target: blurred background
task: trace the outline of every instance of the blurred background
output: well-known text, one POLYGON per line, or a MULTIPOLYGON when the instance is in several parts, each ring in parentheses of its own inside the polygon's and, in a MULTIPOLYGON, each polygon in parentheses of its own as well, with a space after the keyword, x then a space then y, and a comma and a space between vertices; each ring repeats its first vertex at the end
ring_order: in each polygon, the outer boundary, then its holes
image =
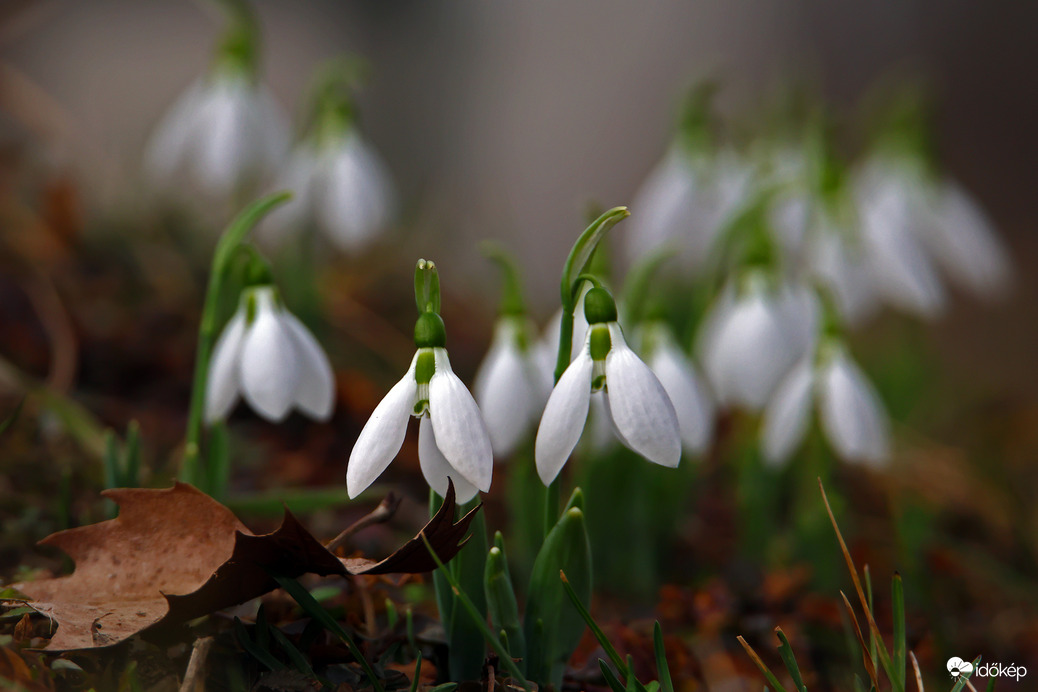
MULTIPOLYGON (((923 86, 931 99, 937 160, 988 211, 1012 257, 1015 283, 1004 300, 992 303, 957 293, 939 320, 909 326, 888 315, 859 334, 865 362, 889 404, 905 449, 922 461, 890 483, 896 493, 920 493, 948 536, 967 535, 1011 565, 989 579, 950 569, 951 580, 979 580, 963 590, 975 595, 995 584, 1013 594, 997 604, 1002 620, 986 622, 992 610, 966 596, 979 647, 998 629, 997 650, 1015 656, 1036 630, 1033 582, 1038 545, 1038 514, 1030 505, 1038 480, 1038 272, 1038 166, 1038 78, 1038 3, 961 1, 853 2, 849 0, 649 2, 611 0, 554 2, 279 2, 258 0, 262 79, 299 124, 311 73, 325 60, 348 51, 367 59, 371 70, 359 97, 360 129, 391 171, 402 202, 403 220, 390 244, 364 259, 341 259, 318 279, 330 306, 317 335, 338 344, 339 413, 335 430, 294 420, 283 433, 242 416, 240 443, 251 451, 269 444, 270 466, 246 465, 253 486, 339 484, 355 432, 409 358, 409 277, 415 258, 427 255, 439 264, 450 299, 445 311, 456 368, 468 383, 490 336, 499 279, 478 250, 478 240, 497 238, 521 261, 533 313, 541 323, 557 308, 558 271, 590 205, 626 205, 670 144, 684 91, 703 77, 718 81, 717 110, 736 134, 789 82, 810 85, 862 138, 868 127, 861 113, 877 84, 905 77, 923 86), (910 353, 880 363, 878 354, 896 339, 907 339, 910 353), (897 399, 897 377, 915 384, 924 394, 897 399)), ((144 145, 163 112, 209 65, 223 25, 219 12, 205 3, 119 0, 7 1, 0 4, 0 234, 6 251, 0 261, 0 351, 6 384, 39 378, 76 398, 105 424, 120 428, 137 417, 157 459, 174 450, 181 435, 208 247, 231 213, 221 207, 182 226, 203 229, 201 241, 176 245, 178 217, 156 215, 140 172, 144 145)), ((14 566, 57 521, 44 510, 26 513, 27 501, 4 509, 28 533, 1 547, 14 566)), ((6 494, 21 491, 39 458, 29 452, 8 470, 6 494)), ((860 522, 866 541, 882 543, 887 535, 867 510, 860 522)), ((863 491, 864 501, 886 515, 886 498, 863 491)))

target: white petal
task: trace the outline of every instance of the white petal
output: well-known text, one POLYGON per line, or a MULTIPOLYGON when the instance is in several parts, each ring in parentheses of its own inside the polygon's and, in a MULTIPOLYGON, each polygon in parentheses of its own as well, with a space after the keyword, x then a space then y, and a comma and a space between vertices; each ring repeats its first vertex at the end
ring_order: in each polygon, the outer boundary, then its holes
POLYGON ((529 354, 521 352, 517 340, 523 323, 507 318, 500 321, 495 330, 494 340, 488 353, 477 373, 474 386, 475 398, 483 415, 495 455, 508 458, 539 416, 547 394, 542 399, 539 373, 529 354))
POLYGON ((239 364, 242 342, 246 328, 244 311, 239 309, 225 327, 214 347, 207 379, 206 404, 206 420, 210 423, 226 417, 236 401, 239 393, 239 364))
POLYGON ((484 492, 489 491, 493 469, 493 452, 482 416, 474 399, 460 379, 451 370, 446 350, 437 347, 434 351, 435 357, 435 370, 429 384, 429 414, 439 448, 450 464, 471 483, 484 492))
POLYGON ((448 477, 454 481, 457 502, 466 503, 477 495, 477 488, 467 481, 464 476, 451 466, 438 447, 432 425, 428 416, 423 416, 420 422, 418 445, 418 452, 421 470, 429 486, 442 497, 446 496, 448 488, 448 477))
POLYGON ((239 79, 219 78, 210 84, 200 118, 204 123, 204 131, 200 132, 192 160, 194 178, 218 195, 229 194, 248 171, 253 146, 262 146, 257 142, 249 140, 252 132, 249 121, 252 117, 249 109, 248 86, 239 79))
POLYGON ((632 262, 671 240, 683 239, 693 226, 696 207, 696 181, 693 169, 687 160, 687 155, 682 146, 674 146, 652 172, 635 195, 630 206, 632 213, 630 224, 628 228, 626 250, 628 258, 632 262))
POLYGON ((395 192, 387 170, 381 161, 356 134, 350 134, 328 154, 323 192, 316 202, 317 221, 322 231, 346 252, 358 250, 389 224, 393 213, 395 192))
POLYGON ((872 278, 860 246, 851 244, 844 237, 846 230, 826 225, 813 236, 809 245, 807 259, 811 273, 819 278, 831 291, 838 310, 846 323, 852 326, 860 325, 874 313, 877 307, 876 292, 872 284, 872 278))
POLYGON ((823 374, 820 402, 820 410, 822 426, 829 440, 839 455, 849 460, 870 462, 876 464, 886 461, 889 455, 889 435, 886 415, 875 391, 856 365, 841 351, 833 357, 823 374))
POLYGON ((144 154, 144 167, 146 173, 152 181, 164 185, 169 184, 174 174, 182 166, 188 151, 192 137, 196 136, 199 125, 198 115, 201 102, 204 97, 204 82, 198 81, 190 86, 175 102, 159 122, 150 138, 144 154))
POLYGON ((778 380, 786 371, 796 355, 782 324, 774 301, 759 288, 751 288, 748 294, 733 304, 717 323, 703 353, 703 362, 712 387, 720 402, 730 405, 740 405, 753 411, 763 407, 778 380))
POLYGON ((810 410, 814 370, 813 357, 809 356, 799 362, 787 376, 781 381, 766 409, 764 415, 762 439, 762 450, 765 460, 771 464, 781 464, 789 459, 803 439, 810 421, 810 410))
POLYGON ((253 409, 269 420, 280 421, 286 416, 292 404, 299 377, 299 366, 292 336, 281 320, 281 310, 274 305, 272 289, 265 288, 252 290, 256 305, 255 319, 245 332, 241 351, 240 374, 243 396, 253 409))
POLYGON ((894 173, 878 181, 874 177, 859 185, 858 202, 861 215, 861 237, 875 285, 889 303, 904 310, 916 313, 924 317, 935 317, 943 310, 945 297, 943 289, 931 262, 919 242, 916 235, 925 219, 917 185, 908 177, 894 173))
POLYGON ((678 423, 674 408, 663 387, 653 373, 624 342, 619 326, 612 322, 609 329, 613 344, 606 358, 606 395, 612 419, 626 445, 652 462, 675 468, 680 461, 681 447, 678 423))
POLYGON ((691 362, 677 346, 668 332, 657 336, 659 340, 651 358, 650 367, 659 380, 672 403, 678 420, 680 435, 685 446, 691 451, 698 454, 704 452, 711 443, 714 424, 714 407, 711 398, 697 376, 691 362))
POLYGON ((299 369, 299 378, 295 394, 295 404, 305 412, 318 420, 327 420, 331 415, 334 403, 335 383, 334 372, 326 355, 310 331, 290 312, 284 310, 281 314, 282 324, 290 334, 295 344, 299 369))
POLYGON ((779 321, 787 336, 787 341, 791 349, 791 362, 814 352, 818 334, 821 309, 817 295, 809 286, 803 283, 787 283, 780 288, 775 302, 779 321))
POLYGON ((370 485, 386 468, 398 452, 406 435, 407 423, 414 409, 417 386, 415 371, 418 356, 416 354, 407 373, 386 395, 374 410, 357 439, 349 459, 346 478, 349 497, 354 498, 370 485))
POLYGON ((999 239, 992 222, 982 208, 958 185, 952 182, 945 182, 936 194, 934 218, 925 228, 924 241, 947 270, 950 276, 962 286, 972 289, 982 296, 992 298, 999 297, 1007 290, 1011 277, 1010 262, 1005 249, 999 239))
POLYGON ((555 479, 579 440, 587 419, 590 395, 593 364, 586 341, 583 349, 568 367, 551 393, 541 419, 535 443, 535 457, 538 474, 544 484, 548 485, 555 479))
POLYGON ((275 208, 258 224, 254 233, 264 244, 273 245, 283 240, 294 231, 299 231, 307 223, 313 203, 315 180, 318 170, 315 152, 310 144, 304 143, 294 150, 276 184, 271 187, 271 191, 289 190, 293 192, 293 198, 275 208))

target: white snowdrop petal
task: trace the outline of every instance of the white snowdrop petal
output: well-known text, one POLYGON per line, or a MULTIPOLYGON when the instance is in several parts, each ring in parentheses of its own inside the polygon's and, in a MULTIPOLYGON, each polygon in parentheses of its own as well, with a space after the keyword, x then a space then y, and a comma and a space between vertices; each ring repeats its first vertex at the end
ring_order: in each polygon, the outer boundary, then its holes
POLYGON ((206 404, 206 420, 210 423, 225 418, 232 408, 239 394, 239 361, 242 343, 246 328, 244 311, 238 310, 225 327, 214 347, 207 379, 206 404))
POLYGON ((447 353, 444 349, 438 347, 434 350, 435 360, 435 370, 429 384, 429 412, 438 447, 450 464, 471 483, 484 492, 489 491, 493 469, 493 454, 491 445, 480 410, 469 391, 451 369, 447 353))
POLYGON ((312 146, 305 142, 294 150, 272 190, 290 190, 294 193, 291 199, 270 211, 258 224, 254 233, 264 244, 275 245, 283 240, 294 231, 299 231, 307 221, 309 210, 313 203, 314 196, 315 178, 319 170, 316 156, 312 146))
POLYGON ((286 416, 293 402, 299 375, 299 365, 292 336, 282 322, 280 309, 274 306, 271 289, 260 289, 253 292, 256 302, 256 312, 254 322, 248 327, 243 340, 240 364, 240 376, 243 396, 254 410, 269 420, 280 421, 286 416))
POLYGON ((821 423, 828 439, 839 455, 849 460, 870 462, 876 464, 886 461, 889 455, 889 433, 886 415, 876 393, 861 371, 844 353, 840 352, 834 356, 823 373, 820 406, 821 423))
POLYGON ((692 364, 671 338, 664 338, 654 351, 649 366, 659 380, 673 405, 678 422, 681 439, 685 446, 691 451, 698 454, 706 450, 712 441, 714 414, 713 404, 708 393, 696 374, 692 364))
POLYGON ((333 369, 326 355, 310 331, 293 315, 287 311, 283 311, 280 316, 283 325, 289 333, 295 344, 299 369, 299 378, 295 393, 295 404, 305 412, 318 420, 326 420, 331 416, 335 393, 335 381, 333 369))
POLYGON ((416 354, 407 373, 386 395, 374 410, 357 439, 350 456, 346 473, 347 488, 350 498, 354 498, 369 486, 382 473, 399 451, 405 437, 408 421, 413 411, 417 389, 415 370, 418 356, 416 354))
POLYGON ((762 452, 766 462, 774 465, 786 462, 802 441, 809 425, 814 374, 812 357, 808 357, 800 361, 780 383, 765 410, 761 443, 762 452))
POLYGON ((549 398, 543 413, 535 441, 535 457, 538 474, 546 486, 555 479, 579 440, 588 416, 593 364, 586 342, 584 347, 560 378, 549 398))
POLYGON ((842 236, 843 230, 825 227, 813 236, 808 246, 807 260, 811 273, 818 278, 831 290, 838 310, 848 325, 858 326, 868 319, 877 309, 876 291, 872 284, 873 280, 860 247, 852 246, 842 236))
POLYGON ((457 502, 462 503, 468 502, 475 497, 478 491, 464 476, 451 466, 440 450, 437 445, 433 427, 428 416, 423 416, 420 422, 418 444, 418 452, 420 465, 423 475, 430 487, 442 497, 446 496, 449 487, 448 477, 454 482, 457 502))
POLYGON ((694 222, 696 182, 693 170, 686 160, 687 156, 680 146, 674 146, 655 168, 636 193, 631 203, 632 216, 628 230, 626 248, 629 260, 634 261, 669 241, 679 238, 689 232, 694 222))
POLYGON ((731 305, 716 325, 703 353, 705 369, 720 402, 730 405, 739 405, 751 410, 758 410, 763 407, 779 378, 783 375, 793 359, 794 351, 788 341, 788 335, 780 322, 774 303, 756 290, 731 305))
POLYGON ((924 238, 929 248, 946 269, 951 277, 961 285, 989 298, 999 297, 1007 290, 1011 277, 1010 261, 989 217, 967 192, 954 182, 945 182, 937 191, 933 219, 926 227, 924 238))
POLYGON ((204 83, 199 81, 192 84, 173 104, 159 122, 151 136, 145 150, 143 163, 145 171, 151 180, 159 184, 169 184, 174 174, 182 166, 189 148, 192 137, 196 136, 199 125, 198 115, 201 102, 204 97, 204 83))
POLYGON ((350 134, 329 153, 326 164, 323 195, 316 201, 316 214, 319 225, 325 234, 344 250, 353 251, 360 249, 389 224, 393 211, 395 194, 387 170, 378 158, 356 134, 350 134))
POLYGON ((515 328, 505 321, 496 330, 494 341, 475 378, 474 393, 479 408, 483 415, 494 452, 497 457, 509 457, 539 414, 536 366, 529 362, 527 355, 521 352, 515 342, 515 328))
POLYGON ((879 182, 873 178, 862 184, 858 202, 861 215, 861 236, 876 287, 890 304, 925 317, 935 317, 943 310, 945 298, 943 289, 932 263, 917 239, 920 224, 925 222, 916 185, 896 174, 879 182))
POLYGON ((612 419, 625 444, 652 462, 675 468, 680 461, 681 447, 678 422, 674 408, 663 387, 652 372, 624 342, 618 326, 614 323, 609 326, 613 344, 606 358, 606 394, 612 419))
POLYGON ((204 113, 200 116, 204 121, 204 133, 200 133, 193 163, 194 174, 197 180, 217 194, 225 194, 231 192, 247 170, 251 147, 257 143, 248 141, 251 130, 248 122, 251 117, 248 107, 247 86, 230 79, 218 79, 210 87, 210 97, 204 107, 204 113))

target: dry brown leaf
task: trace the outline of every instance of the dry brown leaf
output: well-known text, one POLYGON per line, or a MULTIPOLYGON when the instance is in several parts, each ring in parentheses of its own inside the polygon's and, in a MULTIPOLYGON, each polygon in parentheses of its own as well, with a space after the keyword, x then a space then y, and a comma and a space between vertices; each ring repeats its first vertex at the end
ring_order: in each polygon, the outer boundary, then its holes
POLYGON ((40 542, 64 550, 76 562, 75 572, 66 576, 14 585, 29 598, 29 605, 56 621, 58 629, 46 648, 50 650, 88 649, 113 645, 154 625, 185 621, 259 596, 277 587, 270 572, 293 578, 307 572, 322 575, 409 573, 429 571, 434 565, 420 537, 424 532, 442 560, 448 559, 458 552, 477 508, 455 523, 453 487, 441 508, 419 534, 383 561, 338 558, 326 549, 286 510, 282 525, 273 533, 255 536, 226 507, 188 484, 178 483, 170 489, 113 489, 102 493, 119 504, 120 512, 116 519, 53 534, 40 542))

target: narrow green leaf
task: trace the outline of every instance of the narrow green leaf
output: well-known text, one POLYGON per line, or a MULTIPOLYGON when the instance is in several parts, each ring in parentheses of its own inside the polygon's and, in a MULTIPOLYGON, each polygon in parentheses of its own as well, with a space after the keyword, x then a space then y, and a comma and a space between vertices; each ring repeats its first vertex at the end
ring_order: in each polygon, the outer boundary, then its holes
POLYGON ((666 655, 665 647, 662 630, 660 623, 657 620, 654 625, 654 650, 659 681, 662 692, 674 692, 674 688, 666 655))
MULTIPOLYGON (((478 615, 471 616, 455 597, 447 635, 449 651, 449 671, 452 679, 460 681, 477 680, 481 677, 485 654, 485 644, 482 632, 486 625, 486 614, 487 610, 484 584, 486 556, 488 552, 485 513, 479 512, 471 523, 469 540, 452 560, 450 567, 477 610, 478 615), (474 623, 473 616, 480 621, 474 623)), ((458 508, 462 515, 479 501, 473 500, 471 504, 458 508)))
POLYGON ((800 670, 791 646, 783 631, 778 626, 775 630, 777 636, 781 643, 778 649, 780 655, 786 668, 799 692, 807 692, 800 670))
POLYGON ((444 683, 435 687, 429 688, 428 692, 452 692, 458 687, 458 683, 448 682, 450 683, 444 683))
POLYGON ((420 651, 417 654, 414 675, 410 688, 410 692, 417 692, 420 683, 420 679, 422 662, 422 655, 420 651))
POLYGON ((310 594, 299 582, 294 579, 275 574, 270 574, 278 583, 296 602, 299 606, 313 618, 319 622, 330 632, 340 638, 363 668, 375 692, 385 692, 381 682, 372 668, 370 663, 347 632, 310 594))
POLYGON ((438 572, 447 580, 456 598, 465 608, 474 621, 479 623, 486 642, 494 649, 504 667, 508 669, 510 674, 518 681, 527 692, 531 690, 529 683, 508 654, 507 650, 496 636, 479 616, 479 611, 465 592, 456 578, 441 560, 423 532, 421 537, 438 568, 438 572))
POLYGON ((599 664, 603 677, 613 692, 626 692, 625 687, 609 667, 606 661, 602 659, 599 659, 599 664))
POLYGON ((234 617, 234 631, 239 644, 254 658, 271 671, 280 670, 286 668, 285 664, 273 657, 266 649, 262 648, 252 641, 244 625, 239 618, 234 617))
POLYGON ((561 297, 564 310, 572 311, 576 298, 573 294, 574 290, 574 281, 584 270, 594 251, 606 233, 617 223, 631 214, 626 207, 616 207, 605 212, 589 225, 577 240, 571 250, 564 265, 561 286, 561 297))
POLYGON ((747 653, 757 666, 768 682, 774 692, 789 692, 786 689, 754 650, 745 640, 741 635, 736 638, 747 653))
POLYGON ((893 627, 892 660, 895 675, 902 689, 906 689, 907 679, 907 656, 905 608, 903 584, 902 579, 899 573, 895 573, 892 582, 892 605, 893 627))
POLYGON ((973 669, 968 673, 959 676, 952 688, 951 692, 961 692, 966 685, 968 681, 979 665, 982 657, 978 656, 972 663, 973 669))
POLYGON ((567 606, 568 596, 559 574, 565 570, 571 586, 585 607, 590 603, 592 575, 590 546, 583 511, 575 505, 565 512, 546 538, 535 560, 530 579, 524 626, 529 657, 528 671, 532 678, 543 685, 551 684, 560 689, 565 668, 585 629, 585 622, 579 611, 567 606), (533 632, 535 624, 539 619, 543 624, 543 639, 535 639, 533 632))
POLYGON ((620 676, 626 680, 629 676, 630 672, 625 665, 624 661, 603 631, 573 588, 563 570, 560 575, 562 583, 566 593, 574 607, 579 613, 592 633, 616 668, 620 676))
POLYGON ((297 670, 312 680, 319 680, 307 659, 277 627, 271 626, 269 630, 273 639, 285 653, 297 670))
POLYGON ((231 474, 230 449, 230 443, 226 425, 222 422, 216 422, 211 426, 208 441, 208 452, 206 468, 208 492, 214 498, 221 499, 226 496, 231 474))
POLYGON ((504 633, 508 643, 508 649, 511 656, 525 662, 526 656, 526 649, 518 605, 508 566, 507 557, 504 551, 503 537, 498 531, 495 535, 495 545, 489 552, 486 561, 484 588, 488 610, 493 626, 504 633))

